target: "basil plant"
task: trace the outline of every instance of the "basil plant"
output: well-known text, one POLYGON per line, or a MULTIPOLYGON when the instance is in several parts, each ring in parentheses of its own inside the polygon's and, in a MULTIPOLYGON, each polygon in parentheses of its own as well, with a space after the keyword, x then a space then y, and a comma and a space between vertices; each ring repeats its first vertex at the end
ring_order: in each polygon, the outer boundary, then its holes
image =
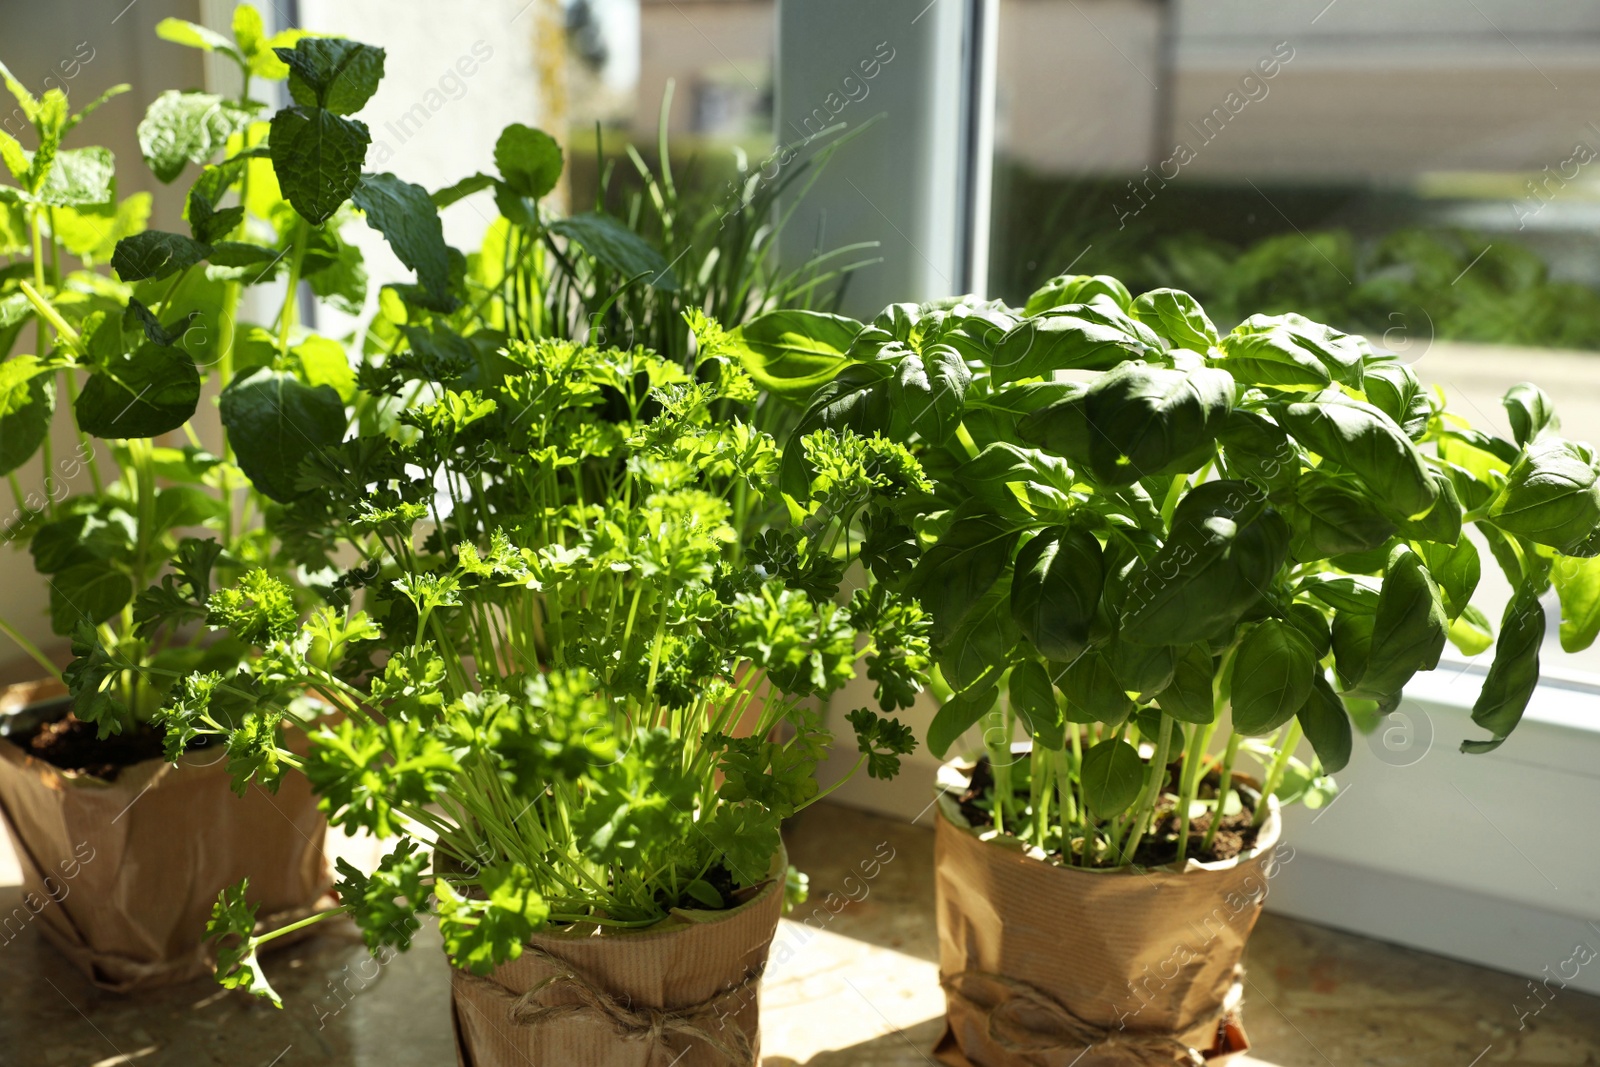
MULTIPOLYGON (((831 742, 816 704, 865 666, 886 709, 910 705, 929 665, 925 616, 906 596, 870 582, 847 602, 788 586, 758 562, 778 542, 797 558, 826 556, 818 514, 843 494, 882 506, 925 488, 917 463, 898 445, 837 440, 822 448, 817 477, 785 503, 774 488, 778 448, 746 420, 755 393, 747 377, 717 352, 726 343, 715 326, 698 319, 701 360, 696 375, 647 350, 598 349, 568 341, 516 342, 476 366, 469 389, 407 362, 402 390, 416 399, 391 419, 302 458, 295 481, 310 491, 291 508, 295 550, 346 561, 320 607, 303 619, 284 584, 259 571, 210 597, 212 625, 260 649, 252 664, 190 677, 160 714, 169 736, 222 738, 237 779, 269 782, 291 769, 304 771, 332 825, 367 831, 394 846, 370 876, 341 863, 336 912, 353 916, 372 948, 409 946, 422 914, 435 914, 453 962, 481 973, 518 956, 530 934, 548 926, 650 927, 676 908, 728 908, 782 874, 779 822, 823 797, 813 772, 831 742), (283 709, 308 690, 343 714, 310 735, 309 754, 297 755, 281 739, 283 709), (238 726, 218 712, 242 701, 255 710, 238 726), (742 536, 756 513, 771 517, 767 534, 742 536)), ((223 941, 222 980, 273 997, 254 952, 292 927, 257 935, 242 885, 219 900, 210 930, 223 941)), ((865 707, 851 713, 860 769, 886 779, 914 744, 908 728, 865 707)))
POLYGON ((1561 595, 1563 644, 1572 651, 1590 644, 1600 626, 1600 492, 1593 450, 1563 437, 1547 396, 1529 384, 1506 393, 1513 440, 1472 428, 1398 360, 1353 337, 1293 314, 1252 317, 1224 336, 1188 294, 1159 288, 1136 298, 1112 277, 1062 276, 1042 287, 1021 310, 977 300, 891 306, 870 324, 807 312, 782 312, 752 321, 732 337, 754 375, 807 400, 782 462, 783 486, 800 493, 820 469, 810 449, 817 433, 848 433, 907 446, 933 485, 927 497, 841 519, 840 539, 872 575, 915 597, 930 615, 941 706, 928 731, 928 748, 941 756, 970 728, 982 724, 989 760, 973 786, 995 827, 1078 866, 1101 867, 1211 858, 1224 823, 1246 831, 1266 815, 1265 795, 1322 802, 1351 755, 1352 723, 1368 729, 1397 705, 1410 678, 1437 665, 1448 641, 1470 656, 1495 648, 1472 718, 1491 736, 1462 743, 1466 752, 1492 751, 1514 730, 1537 681, 1546 618, 1538 600, 1554 584, 1561 595), (1498 630, 1472 602, 1483 563, 1473 531, 1516 590, 1498 630), (1235 788, 1241 751, 1260 761, 1259 790, 1235 788), (1030 754, 1012 759, 1013 729, 1032 738, 1030 754), (1308 765, 1294 756, 1303 737, 1316 755, 1308 765))

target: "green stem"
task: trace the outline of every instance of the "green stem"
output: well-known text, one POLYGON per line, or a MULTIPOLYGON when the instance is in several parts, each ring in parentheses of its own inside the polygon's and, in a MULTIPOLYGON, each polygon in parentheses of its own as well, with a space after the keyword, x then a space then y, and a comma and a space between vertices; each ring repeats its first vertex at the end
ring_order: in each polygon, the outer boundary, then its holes
POLYGON ((1281 740, 1264 782, 1254 816, 1253 825, 1258 827, 1264 822, 1269 808, 1268 801, 1280 785, 1289 761, 1302 736, 1301 727, 1298 718, 1291 721, 1285 735, 1281 740))
POLYGON ((51 677, 58 681, 62 680, 61 670, 34 644, 4 618, 0 618, 0 632, 3 632, 36 662, 48 672, 51 677))
POLYGON ((1232 778, 1234 765, 1242 738, 1237 732, 1231 731, 1219 771, 1218 795, 1210 824, 1200 847, 1201 854, 1209 853, 1213 846, 1216 834, 1224 815, 1228 796, 1233 791, 1232 778))
POLYGON ((1181 780, 1179 802, 1179 832, 1176 862, 1181 870, 1188 853, 1190 814, 1198 788, 1201 767, 1212 737, 1218 724, 1214 721, 1207 724, 1188 727, 1190 737, 1185 752, 1181 780))
POLYGON ((295 309, 305 252, 307 223, 301 218, 297 224, 292 240, 292 248, 287 290, 279 316, 279 347, 280 355, 287 355, 289 333, 295 318, 295 309))
POLYGON ((1151 773, 1145 796, 1136 810, 1130 837, 1121 858, 1125 862, 1131 863, 1143 836, 1150 829, 1166 777, 1170 754, 1171 730, 1172 721, 1170 716, 1163 712, 1160 716, 1156 745, 1150 768, 1151 773))
POLYGON ((277 938, 326 920, 345 914, 351 910, 351 905, 343 904, 324 911, 318 912, 310 916, 264 934, 252 937, 250 941, 251 946, 256 948, 277 938))

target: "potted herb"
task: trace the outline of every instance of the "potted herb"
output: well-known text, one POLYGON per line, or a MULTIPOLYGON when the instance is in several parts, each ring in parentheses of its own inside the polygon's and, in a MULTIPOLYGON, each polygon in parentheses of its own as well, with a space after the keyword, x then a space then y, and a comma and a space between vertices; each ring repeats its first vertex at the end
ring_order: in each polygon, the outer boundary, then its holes
MULTIPOLYGON (((746 364, 833 375, 814 395, 784 453, 784 475, 799 486, 812 470, 805 443, 824 427, 885 436, 910 446, 936 487, 896 550, 917 557, 903 584, 930 613, 942 706, 928 729, 929 749, 943 756, 974 726, 983 726, 983 758, 948 768, 936 846, 942 974, 950 1007, 945 1052, 987 1065, 1032 1062, 1037 1055, 1160 1062, 1239 1049, 1237 963, 1271 877, 1280 803, 1325 801, 1350 754, 1353 723, 1371 729, 1416 672, 1434 668, 1448 639, 1471 655, 1497 646, 1473 719, 1493 736, 1463 743, 1466 752, 1490 751, 1512 731, 1534 687, 1545 620, 1537 598, 1554 583, 1562 594, 1564 644, 1573 649, 1593 641, 1600 492, 1592 449, 1562 438, 1547 396, 1528 384, 1506 394, 1515 440, 1476 431, 1422 387, 1408 367, 1355 338, 1294 315, 1252 317, 1224 337, 1185 293, 1156 289, 1135 299, 1111 277, 1060 277, 1033 294, 1024 310, 968 302, 895 306, 842 341, 795 335, 783 350, 745 345, 746 364), (1488 618, 1470 604, 1482 568, 1473 529, 1517 590, 1495 641, 1488 618)), ((879 526, 856 524, 838 532, 871 567, 879 526)))
MULTIPOLYGON (((822 797, 812 772, 830 740, 810 700, 836 690, 864 661, 887 709, 910 704, 926 662, 925 626, 915 605, 876 585, 844 604, 788 587, 752 563, 787 539, 739 534, 772 491, 776 446, 742 419, 755 393, 739 370, 718 356, 719 331, 702 321, 699 376, 645 350, 598 349, 567 341, 513 342, 472 390, 457 390, 408 362, 406 390, 419 398, 388 431, 365 432, 302 463, 299 481, 317 489, 296 514, 356 560, 333 599, 302 624, 284 590, 226 589, 212 595, 214 623, 263 645, 258 669, 195 677, 162 716, 182 736, 225 736, 241 773, 263 777, 303 769, 334 826, 365 829, 394 846, 370 876, 341 864, 338 913, 352 915, 372 949, 409 947, 420 915, 436 914, 453 967, 454 1020, 463 1063, 647 1062, 689 1054, 697 1062, 751 1063, 758 1045, 756 989, 785 892, 779 822, 822 797), (314 731, 306 756, 284 749, 272 730, 287 699, 309 689, 344 712, 343 722, 314 731), (246 692, 259 712, 231 732, 212 710, 219 695, 246 692)), ((841 495, 886 502, 914 490, 921 476, 908 453, 879 443, 877 452, 834 450, 793 509, 802 527, 841 495)), ((222 981, 274 996, 255 953, 292 927, 251 936, 258 916, 238 887, 218 902, 212 929, 224 943, 222 981)), ((913 742, 904 726, 863 708, 850 716, 867 773, 888 778, 913 742)))
MULTIPOLYGON (((0 205, 30 238, 31 259, 6 271, 0 286, 8 349, 33 334, 36 352, 5 359, 6 401, 0 413, 0 463, 19 499, 9 534, 49 581, 52 628, 72 640, 75 659, 58 681, 7 693, 6 740, 0 742, 0 804, 25 858, 27 889, 47 932, 94 981, 121 990, 181 980, 211 969, 204 924, 217 891, 247 875, 262 915, 304 915, 330 884, 321 846, 325 826, 302 776, 292 776, 275 796, 254 787, 231 797, 228 770, 239 754, 162 730, 158 710, 193 675, 238 670, 253 656, 246 638, 216 638, 200 629, 214 588, 263 584, 267 567, 284 570, 283 544, 260 519, 302 491, 282 475, 306 448, 342 439, 356 378, 341 345, 300 330, 295 308, 302 279, 327 299, 360 305, 366 287, 358 254, 337 236, 345 196, 367 202, 369 221, 394 233, 392 202, 415 201, 401 255, 427 242, 417 214, 435 215, 425 193, 386 175, 360 174, 364 126, 341 115, 365 102, 381 73, 382 52, 348 42, 263 36, 259 16, 247 5, 236 10, 233 41, 175 19, 160 24, 163 37, 229 54, 245 75, 239 98, 169 91, 153 102, 139 130, 146 161, 163 182, 201 165, 187 198, 188 234, 142 230, 149 197, 114 201, 113 158, 104 148, 65 149, 60 143, 87 111, 71 116, 59 90, 36 99, 6 74, 6 83, 38 137, 32 152, 0 135, 5 162, 18 187, 0 187, 0 205), (288 280, 277 317, 264 327, 237 321, 244 289, 288 280), (79 445, 65 462, 52 456, 49 432, 60 385, 70 403, 79 445), (249 85, 288 76, 296 103, 264 122, 249 85), (224 437, 207 449, 195 417, 208 381, 217 389, 224 437), (25 499, 12 472, 36 456, 44 469, 43 493, 25 499), (109 261, 114 279, 93 270, 109 261)), ((55 679, 62 675, 14 626, 4 630, 55 679)), ((221 696, 212 710, 222 721, 242 722, 249 708, 221 696)))

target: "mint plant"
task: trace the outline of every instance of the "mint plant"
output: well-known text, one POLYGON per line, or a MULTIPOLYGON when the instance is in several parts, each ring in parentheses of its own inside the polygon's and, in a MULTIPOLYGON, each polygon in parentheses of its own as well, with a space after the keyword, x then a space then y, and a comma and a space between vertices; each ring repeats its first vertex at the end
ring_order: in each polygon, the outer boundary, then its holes
POLYGON ((797 491, 821 470, 811 446, 820 432, 862 434, 910 448, 933 485, 929 497, 894 517, 837 511, 831 536, 889 585, 913 595, 930 615, 941 706, 926 741, 941 756, 972 726, 983 725, 988 762, 973 790, 993 825, 1072 865, 1103 867, 1209 858, 1225 817, 1246 807, 1259 825, 1270 797, 1323 803, 1352 751, 1352 723, 1371 730, 1417 672, 1434 669, 1448 640, 1470 656, 1496 649, 1472 719, 1492 736, 1463 742, 1464 752, 1493 751, 1515 728, 1537 681, 1545 618, 1539 597, 1557 587, 1565 648, 1587 647, 1600 627, 1600 487, 1592 448, 1563 438, 1547 395, 1527 384, 1506 394, 1514 440, 1474 429, 1401 363, 1364 341, 1293 314, 1251 317, 1224 337, 1189 295, 1158 289, 1134 298, 1112 277, 1060 276, 1034 293, 1024 309, 965 301, 893 306, 867 326, 777 313, 778 326, 757 318, 734 339, 751 374, 800 384, 823 376, 783 451, 782 484, 797 491), (1489 619, 1471 603, 1483 565, 1473 530, 1516 589, 1496 637, 1489 619), (1260 790, 1243 797, 1233 778, 1242 752, 1261 764, 1260 790), (1032 740, 1031 755, 1014 762, 1009 739, 1018 727, 1032 740), (1294 756, 1303 737, 1316 754, 1310 765, 1294 756))
MULTIPOLYGON (((0 187, 9 233, 28 232, 33 255, 0 280, 7 348, 34 324, 37 350, 5 359, 5 401, 0 407, 0 471, 9 474, 37 455, 46 473, 43 498, 26 500, 12 476, 18 510, 9 530, 51 582, 52 628, 73 638, 76 660, 66 673, 77 715, 105 735, 142 728, 179 679, 197 670, 230 669, 247 650, 243 642, 211 641, 197 630, 212 590, 280 560, 279 541, 259 519, 300 493, 291 476, 303 452, 339 442, 361 407, 354 372, 341 344, 301 329, 295 307, 302 280, 329 303, 359 309, 367 288, 359 254, 338 232, 360 210, 416 271, 426 298, 448 304, 448 254, 435 208, 422 188, 361 170, 368 134, 349 114, 370 98, 382 73, 383 50, 347 41, 306 37, 296 32, 267 39, 253 7, 236 9, 233 40, 171 18, 157 28, 164 38, 232 57, 244 76, 240 96, 166 92, 152 104, 138 132, 146 162, 163 182, 199 166, 185 203, 189 233, 144 230, 149 197, 114 201, 113 160, 106 149, 61 147, 78 121, 57 89, 36 100, 7 73, 6 85, 34 126, 37 146, 29 151, 5 134, 0 146, 17 187, 0 187), (57 467, 48 433, 60 381, 71 403, 81 445, 70 462, 57 467), (238 321, 244 290, 276 282, 287 286, 276 319, 261 326, 238 321), (207 379, 215 383, 225 436, 219 455, 206 449, 192 423, 207 379), (263 121, 264 105, 249 96, 253 81, 287 79, 294 104, 263 121), (65 480, 86 467, 93 491, 69 495, 65 480), (185 436, 181 448, 157 440, 176 430, 185 436), (109 262, 114 279, 92 269, 109 262)), ((54 665, 9 623, 5 631, 54 675, 54 665)), ((169 757, 183 750, 169 738, 169 757)))
MULTIPOLYGON (((413 399, 388 426, 375 425, 300 462, 289 542, 322 559, 335 552, 352 565, 321 589, 328 601, 302 621, 286 585, 261 572, 210 596, 210 624, 259 651, 238 669, 193 676, 160 714, 169 736, 224 738, 237 779, 268 781, 294 767, 308 776, 331 823, 396 842, 373 875, 341 865, 339 914, 351 914, 372 946, 408 947, 421 913, 436 913, 451 960, 480 974, 518 955, 530 934, 551 924, 647 928, 676 908, 727 908, 774 874, 780 821, 823 797, 813 774, 831 739, 812 700, 833 693, 863 662, 885 711, 910 704, 928 664, 925 620, 914 602, 871 582, 846 602, 775 578, 774 560, 798 557, 836 580, 838 565, 809 533, 840 500, 885 509, 921 490, 922 473, 905 449, 856 439, 818 440, 818 476, 784 504, 793 526, 745 538, 746 515, 776 495, 777 446, 745 420, 755 394, 747 378, 716 351, 726 339, 701 320, 703 360, 695 374, 647 350, 598 349, 568 341, 513 342, 463 388, 454 366, 397 360, 388 389, 413 399), (307 757, 286 750, 276 729, 286 706, 309 691, 344 713, 341 721, 313 732, 307 757), (238 725, 218 711, 239 702, 253 709, 238 725)), ((253 953, 284 930, 251 936, 255 917, 237 890, 218 902, 211 930, 225 945, 222 980, 276 999, 253 953)), ((899 722, 864 708, 852 712, 860 770, 890 778, 914 740, 899 722)))

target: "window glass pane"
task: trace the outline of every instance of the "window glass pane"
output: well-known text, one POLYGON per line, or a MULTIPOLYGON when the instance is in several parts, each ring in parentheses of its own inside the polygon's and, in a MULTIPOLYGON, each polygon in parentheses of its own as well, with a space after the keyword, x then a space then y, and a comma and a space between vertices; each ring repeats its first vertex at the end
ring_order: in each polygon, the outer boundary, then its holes
MULTIPOLYGON (((1224 330, 1252 314, 1294 311, 1368 337, 1411 363, 1424 382, 1445 387, 1452 407, 1474 422, 1509 433, 1499 396, 1512 383, 1534 379, 1553 393, 1568 437, 1600 441, 1600 112, 1593 107, 1600 69, 1589 43, 1600 28, 1600 7, 1569 0, 1533 5, 1507 0, 1320 0, 1001 0, 991 292, 1014 302, 1062 271, 1116 274, 1134 291, 1168 285, 1192 292, 1224 330)), ((1486 566, 1481 606, 1496 617, 1506 591, 1486 566)), ((1600 652, 1551 657, 1553 665, 1600 670, 1600 652)))

